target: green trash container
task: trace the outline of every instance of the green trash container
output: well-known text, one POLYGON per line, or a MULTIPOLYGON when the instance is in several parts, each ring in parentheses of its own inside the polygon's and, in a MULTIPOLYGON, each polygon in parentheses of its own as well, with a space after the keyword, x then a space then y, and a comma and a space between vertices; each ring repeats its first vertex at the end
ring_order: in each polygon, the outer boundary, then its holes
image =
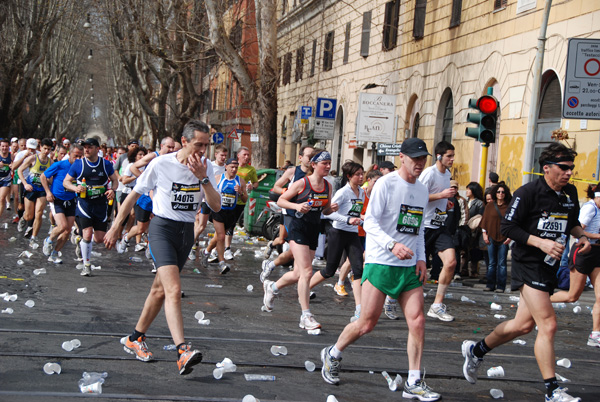
POLYGON ((260 179, 264 174, 268 175, 262 180, 260 180, 257 188, 250 192, 248 201, 244 210, 244 227, 248 233, 255 235, 263 235, 262 231, 262 227, 268 217, 263 214, 258 222, 256 220, 264 209, 269 198, 269 192, 272 188, 277 180, 283 173, 283 171, 276 169, 262 169, 257 171, 257 175, 260 179))

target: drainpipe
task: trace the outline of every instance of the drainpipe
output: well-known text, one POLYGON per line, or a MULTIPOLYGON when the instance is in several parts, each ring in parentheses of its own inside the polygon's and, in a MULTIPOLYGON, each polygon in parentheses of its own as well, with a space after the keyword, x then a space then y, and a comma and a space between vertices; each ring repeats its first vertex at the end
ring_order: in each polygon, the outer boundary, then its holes
MULTIPOLYGON (((543 18, 540 29, 536 56, 533 71, 533 81, 528 119, 525 148, 525 158, 523 168, 524 171, 533 171, 533 159, 535 139, 535 134, 537 126, 537 120, 540 98, 541 80, 545 48, 546 34, 552 0, 546 0, 543 18)), ((522 185, 532 181, 533 175, 527 174, 523 174, 522 185)))

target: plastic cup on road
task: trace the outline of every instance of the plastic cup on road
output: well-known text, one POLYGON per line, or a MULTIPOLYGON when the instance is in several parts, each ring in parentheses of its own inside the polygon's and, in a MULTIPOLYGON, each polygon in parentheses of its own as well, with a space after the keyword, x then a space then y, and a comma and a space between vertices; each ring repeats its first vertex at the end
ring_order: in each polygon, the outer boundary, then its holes
POLYGON ((56 374, 60 374, 61 372, 61 366, 58 364, 49 362, 45 364, 43 368, 44 372, 48 375, 56 374))
POLYGON ((6 314, 13 314, 14 312, 15 311, 11 308, 7 308, 3 310, 2 309, 1 313, 6 314))
POLYGON ((196 320, 200 320, 204 319, 205 315, 202 311, 197 311, 194 316, 196 320))
POLYGON ((78 339, 73 339, 70 341, 74 349, 79 348, 81 345, 81 341, 78 339))
POLYGON ((64 350, 69 352, 73 350, 74 347, 71 341, 64 341, 61 346, 64 350))
POLYGON ((248 285, 246 290, 248 291, 246 292, 253 292, 253 285, 248 285))
POLYGON ((203 325, 210 325, 210 319, 200 319, 202 320, 198 320, 198 324, 203 325))
POLYGON ((559 360, 555 363, 559 366, 566 368, 570 368, 571 366, 571 361, 569 360, 570 359, 564 358, 559 360))
POLYGON ((315 371, 316 367, 315 363, 312 362, 307 360, 304 364, 307 371, 311 372, 315 371))
POLYGON ((213 377, 218 380, 222 378, 224 373, 224 369, 222 368, 215 368, 213 371, 213 377))
POLYGON ((504 397, 504 395, 502 391, 498 389, 491 389, 490 392, 491 396, 495 399, 499 399, 504 397))
POLYGON ((502 306, 496 303, 491 303, 490 307, 492 310, 496 310, 498 311, 502 310, 502 306))
POLYGON ((243 402, 260 402, 260 400, 256 398, 252 395, 249 394, 245 396, 244 397, 242 401, 243 402))
POLYGON ((329 395, 327 398, 327 402, 338 402, 337 398, 333 395, 329 395))
POLYGON ((495 367, 491 367, 487 372, 488 377, 504 377, 505 373, 503 368, 502 366, 499 366, 495 367))
POLYGON ((92 384, 86 385, 80 385, 80 389, 82 393, 88 393, 101 394, 102 392, 102 384, 101 382, 97 382, 92 384))
POLYGON ((581 312, 581 308, 580 306, 576 306, 573 308, 573 312, 576 314, 579 314, 581 312))
POLYGON ((35 306, 35 302, 32 300, 27 300, 25 303, 26 306, 30 308, 34 307, 35 306))
POLYGON ((286 347, 284 346, 273 345, 271 348, 271 353, 275 356, 282 355, 286 356, 288 352, 286 347))
POLYGON ((85 294, 86 292, 87 294, 87 288, 85 287, 81 287, 83 288, 79 288, 78 287, 77 292, 85 294))

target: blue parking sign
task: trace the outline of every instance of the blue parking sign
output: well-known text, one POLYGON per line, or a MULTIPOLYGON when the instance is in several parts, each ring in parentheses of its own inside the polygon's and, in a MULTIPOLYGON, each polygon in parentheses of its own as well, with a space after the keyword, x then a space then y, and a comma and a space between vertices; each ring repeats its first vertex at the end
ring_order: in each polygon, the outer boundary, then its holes
POLYGON ((328 119, 335 119, 337 100, 328 98, 317 98, 316 116, 317 118, 328 119))

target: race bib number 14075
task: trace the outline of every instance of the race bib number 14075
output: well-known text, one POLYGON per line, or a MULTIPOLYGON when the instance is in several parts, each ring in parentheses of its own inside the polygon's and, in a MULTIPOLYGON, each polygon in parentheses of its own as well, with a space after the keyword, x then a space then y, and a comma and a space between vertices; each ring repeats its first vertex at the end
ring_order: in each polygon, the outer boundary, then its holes
POLYGON ((186 211, 197 211, 200 201, 201 190, 199 184, 187 185, 188 184, 173 183, 171 194, 171 204, 173 210, 186 211))

